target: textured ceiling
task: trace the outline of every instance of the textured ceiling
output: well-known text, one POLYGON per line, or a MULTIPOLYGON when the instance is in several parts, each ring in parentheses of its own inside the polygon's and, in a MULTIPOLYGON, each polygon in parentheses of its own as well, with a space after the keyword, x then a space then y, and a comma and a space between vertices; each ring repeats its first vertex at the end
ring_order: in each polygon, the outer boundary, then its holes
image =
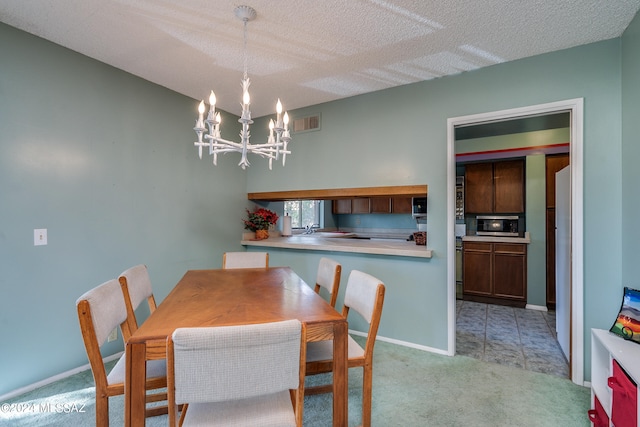
MULTIPOLYGON (((280 97, 286 109, 293 109, 378 90, 459 73, 517 59, 620 36, 640 8, 640 0, 527 0, 301 0, 291 1, 253 0, 247 4, 257 9, 257 18, 248 24, 248 69, 251 80, 251 108, 254 118, 274 113, 276 99, 280 97)), ((243 25, 233 12, 238 0, 0 0, 0 21, 28 32, 198 100, 207 98, 211 88, 216 92, 219 108, 238 115, 241 93, 243 25)))

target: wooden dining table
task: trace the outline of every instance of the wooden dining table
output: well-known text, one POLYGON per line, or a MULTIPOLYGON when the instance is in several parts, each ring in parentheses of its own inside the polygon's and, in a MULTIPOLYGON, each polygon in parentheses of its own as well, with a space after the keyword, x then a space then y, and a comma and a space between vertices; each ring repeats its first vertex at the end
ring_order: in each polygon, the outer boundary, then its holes
POLYGON ((333 426, 348 426, 347 341, 348 327, 346 319, 317 294, 289 267, 271 267, 271 268, 196 270, 187 271, 183 277, 157 308, 129 339, 126 345, 125 426, 145 426, 145 394, 146 360, 166 358, 166 341, 176 328, 238 325, 296 319, 306 324, 308 341, 333 340, 333 426))

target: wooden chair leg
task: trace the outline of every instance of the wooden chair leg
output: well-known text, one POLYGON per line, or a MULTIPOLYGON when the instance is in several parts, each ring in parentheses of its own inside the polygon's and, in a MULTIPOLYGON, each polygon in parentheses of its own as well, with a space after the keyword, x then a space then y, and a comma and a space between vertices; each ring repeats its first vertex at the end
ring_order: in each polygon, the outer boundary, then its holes
POLYGON ((96 408, 95 406, 96 414, 96 427, 109 427, 109 396, 104 396, 96 395, 96 408))
POLYGON ((363 366, 363 387, 362 394, 363 392, 362 411, 362 427, 371 427, 372 394, 372 371, 371 366, 363 366))

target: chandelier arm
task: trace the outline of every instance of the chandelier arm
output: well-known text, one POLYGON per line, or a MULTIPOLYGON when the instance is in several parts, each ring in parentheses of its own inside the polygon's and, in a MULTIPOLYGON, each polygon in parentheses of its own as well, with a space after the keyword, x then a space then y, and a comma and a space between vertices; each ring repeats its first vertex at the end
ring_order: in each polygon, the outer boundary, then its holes
POLYGON ((237 148, 242 149, 243 145, 240 143, 235 142, 227 140, 220 138, 216 138, 206 134, 205 138, 215 141, 213 144, 214 147, 226 147, 231 146, 237 148))
POLYGON ((225 154, 231 152, 237 152, 239 151, 234 148, 218 148, 214 150, 213 154, 220 153, 225 154))
POLYGON ((277 144, 275 143, 263 143, 259 144, 250 144, 251 147, 258 148, 272 148, 276 149, 280 147, 282 147, 285 145, 282 143, 277 144))
POLYGON ((274 155, 275 151, 276 150, 270 149, 254 149, 250 150, 252 153, 259 154, 274 155))

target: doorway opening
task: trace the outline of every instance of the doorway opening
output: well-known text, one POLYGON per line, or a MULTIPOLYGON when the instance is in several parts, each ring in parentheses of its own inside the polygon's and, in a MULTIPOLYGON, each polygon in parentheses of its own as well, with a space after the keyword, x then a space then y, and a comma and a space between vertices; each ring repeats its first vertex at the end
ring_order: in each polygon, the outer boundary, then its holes
POLYGON ((569 153, 571 166, 571 260, 570 264, 571 290, 571 380, 575 383, 582 385, 584 376, 583 297, 583 279, 582 275, 583 253, 582 239, 583 209, 582 191, 583 181, 583 137, 582 132, 583 124, 583 98, 519 108, 453 118, 448 119, 448 281, 448 353, 453 356, 456 351, 456 240, 455 236, 456 200, 456 130, 499 122, 507 123, 511 120, 529 117, 555 115, 556 113, 569 112, 570 118, 570 140, 569 153))

